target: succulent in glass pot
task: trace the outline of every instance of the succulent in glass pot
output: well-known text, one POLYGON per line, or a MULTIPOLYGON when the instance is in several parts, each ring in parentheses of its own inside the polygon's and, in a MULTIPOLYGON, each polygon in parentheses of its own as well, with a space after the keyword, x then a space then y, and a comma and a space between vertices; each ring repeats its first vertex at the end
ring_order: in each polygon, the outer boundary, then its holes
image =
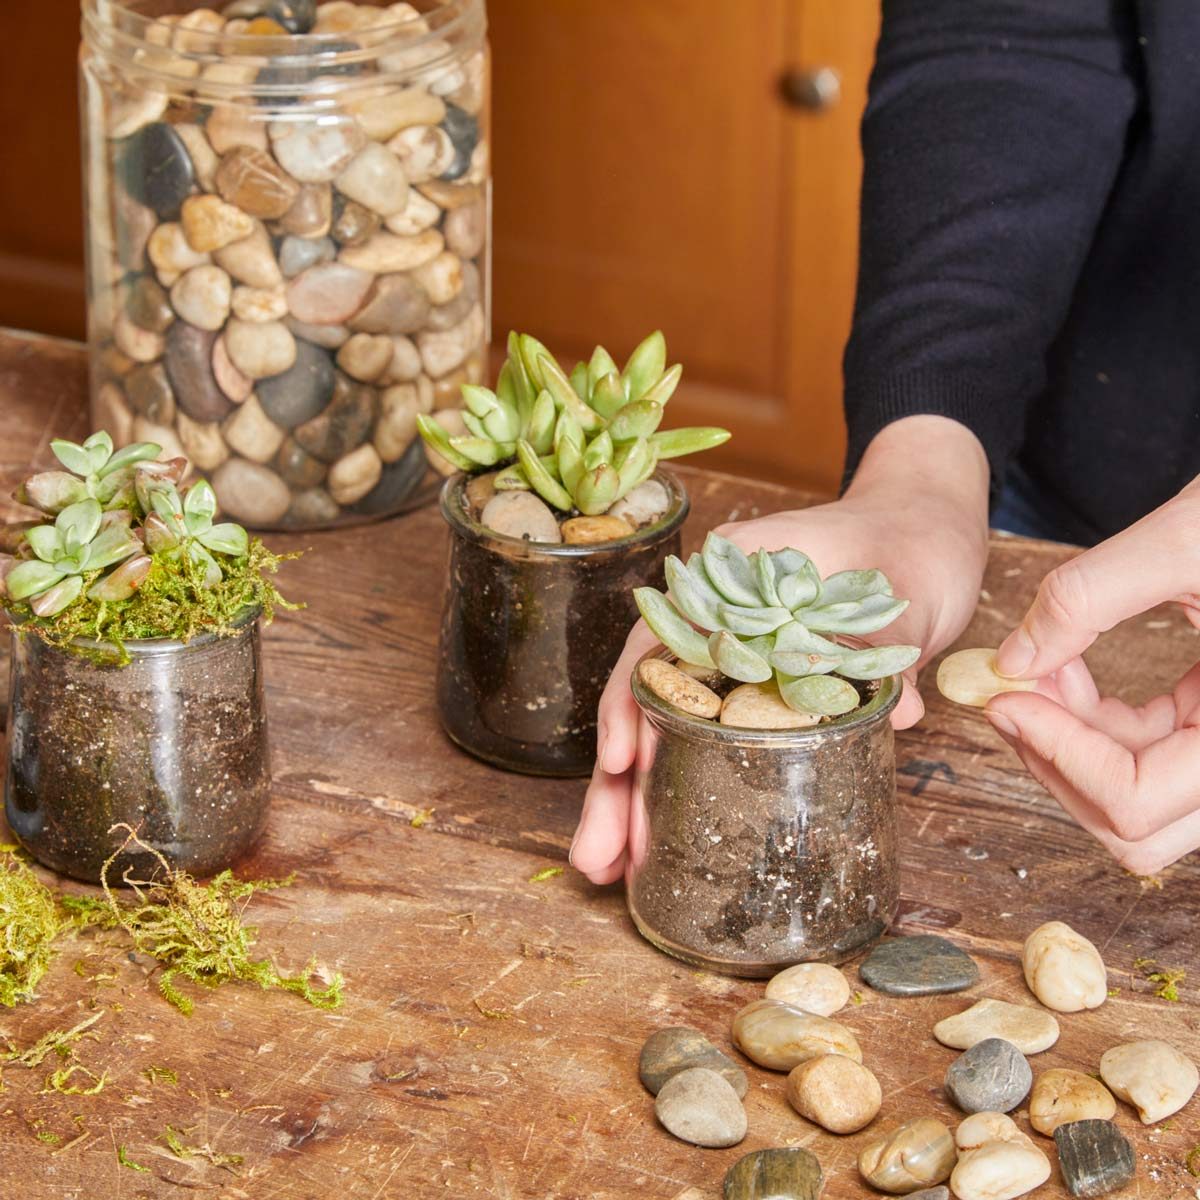
POLYGON ((103 431, 80 445, 56 440, 50 447, 64 469, 40 472, 22 483, 15 496, 50 519, 16 526, 15 555, 0 555, 0 599, 13 630, 5 805, 12 832, 35 858, 54 869, 95 883, 102 865, 125 841, 111 827, 128 823, 151 850, 129 852, 122 866, 146 866, 157 851, 176 867, 199 873, 217 871, 251 847, 265 820, 270 780, 262 683, 260 625, 284 602, 270 579, 281 561, 235 523, 214 523, 217 499, 204 479, 180 489, 187 460, 158 461, 159 445, 141 442, 118 451, 103 431))
POLYGON ((436 462, 454 473, 443 488, 441 507, 452 532, 448 587, 440 645, 437 701, 449 737, 470 752, 501 766, 537 774, 578 775, 590 772, 595 755, 595 712, 601 691, 636 614, 630 589, 661 582, 664 557, 679 548, 679 532, 689 504, 677 477, 659 468, 662 461, 719 445, 730 436, 720 428, 660 429, 664 411, 681 378, 682 366, 668 366, 665 338, 657 331, 638 344, 622 370, 603 346, 567 373, 544 345, 530 335, 513 333, 494 389, 464 384, 459 433, 447 429, 445 413, 418 416, 418 428, 436 462))
POLYGON ((639 609, 664 646, 640 660, 631 685, 641 712, 626 898, 639 930, 662 949, 684 960, 737 975, 766 976, 797 960, 841 961, 881 936, 894 915, 899 896, 893 737, 889 717, 902 691, 899 674, 919 659, 919 647, 869 645, 861 638, 886 628, 907 606, 878 569, 844 571, 822 578, 811 558, 793 549, 747 555, 727 539, 710 533, 700 554, 666 560, 667 594, 643 587, 635 594, 639 609))

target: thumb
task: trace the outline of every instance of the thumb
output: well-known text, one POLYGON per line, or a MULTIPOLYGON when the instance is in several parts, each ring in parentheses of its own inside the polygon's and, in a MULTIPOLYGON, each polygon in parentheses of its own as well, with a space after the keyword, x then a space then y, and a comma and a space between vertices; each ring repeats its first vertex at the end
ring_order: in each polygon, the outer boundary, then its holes
POLYGON ((1100 633, 1160 603, 1194 591, 1200 586, 1200 570, 1191 547, 1200 513, 1195 499, 1179 496, 1134 525, 1052 570, 1042 581, 1036 597, 1020 626, 1004 640, 997 653, 997 669, 1009 677, 1038 678, 1052 673, 1087 649, 1100 633))

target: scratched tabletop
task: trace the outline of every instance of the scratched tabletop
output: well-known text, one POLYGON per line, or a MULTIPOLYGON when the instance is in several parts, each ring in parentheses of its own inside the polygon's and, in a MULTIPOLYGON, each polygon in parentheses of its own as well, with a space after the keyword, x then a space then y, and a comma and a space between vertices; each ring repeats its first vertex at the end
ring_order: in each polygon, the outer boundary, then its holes
MULTIPOLYGON (((875 1132, 922 1114, 956 1122, 941 1083, 954 1053, 932 1040, 933 1023, 985 995, 1031 1004, 1018 964, 1023 937, 1047 919, 1065 919, 1102 949, 1115 995, 1098 1011, 1061 1018, 1062 1039, 1033 1063, 1095 1072, 1103 1050, 1123 1040, 1160 1036, 1200 1060, 1200 865, 1193 858, 1150 880, 1126 875, 1028 776, 978 713, 942 702, 925 671, 926 719, 897 739, 903 899, 898 931, 943 933, 977 958, 983 981, 967 995, 900 1000, 870 991, 846 965, 859 999, 837 1017, 853 1028, 884 1090, 883 1110, 869 1131, 839 1139, 798 1118, 785 1102, 784 1077, 749 1066, 749 1135, 736 1149, 693 1149, 659 1129, 636 1072, 640 1044, 657 1027, 693 1024, 726 1048, 731 1017, 763 987, 694 970, 660 955, 633 931, 619 887, 596 889, 568 870, 534 881, 547 867, 563 867, 585 785, 501 773, 456 752, 437 728, 431 689, 447 539, 438 514, 429 508, 391 521, 337 532, 267 539, 274 549, 308 549, 280 578, 285 591, 309 607, 281 615, 266 634, 266 673, 275 780, 270 826, 242 875, 296 878, 292 887, 254 898, 247 915, 281 969, 298 969, 312 956, 346 977, 344 1007, 322 1013, 293 996, 238 986, 197 994, 190 1019, 160 999, 152 963, 83 940, 63 948, 33 1003, 0 1012, 0 1036, 21 1045, 102 1012, 78 1055, 108 1082, 96 1096, 43 1094, 45 1072, 6 1067, 0 1099, 0 1196, 36 1200, 157 1200, 195 1192, 224 1200, 410 1200, 428 1197, 717 1200, 728 1165, 753 1148, 806 1145, 822 1160, 830 1200, 869 1195, 853 1164, 875 1132), (1137 959, 1187 971, 1175 1003, 1159 997, 1137 959), (166 1142, 168 1125, 204 1153, 178 1157, 166 1142)), ((76 344, 0 333, 0 494, 48 456, 48 438, 86 434, 84 353, 76 344)), ((1182 617, 1161 609, 1104 637, 1089 657, 1102 686, 1134 701, 1163 689, 1197 657, 1196 635, 1182 617)), ((996 537, 978 611, 960 645, 994 645, 1021 614, 1042 575, 1070 552, 1050 544, 996 537)), ((1200 1140, 1200 1099, 1168 1122, 1144 1129, 1124 1104, 1117 1119, 1138 1151, 1138 1178, 1122 1195, 1167 1200, 1198 1195, 1185 1159, 1200 1140)), ((811 502, 797 491, 686 469, 693 507, 684 538, 691 550, 717 522, 811 502)), ((1057 1172, 1039 1196, 1066 1196, 1057 1172)))

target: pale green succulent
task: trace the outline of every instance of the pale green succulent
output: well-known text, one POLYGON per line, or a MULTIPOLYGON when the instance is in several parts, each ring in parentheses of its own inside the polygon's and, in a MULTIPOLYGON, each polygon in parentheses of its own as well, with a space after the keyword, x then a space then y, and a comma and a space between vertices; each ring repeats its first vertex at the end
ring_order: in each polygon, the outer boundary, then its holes
POLYGON ((52 443, 53 452, 70 472, 45 472, 30 479, 17 492, 18 499, 57 514, 53 524, 38 524, 23 530, 19 560, 0 562, 0 596, 27 605, 38 617, 49 618, 61 613, 83 595, 102 603, 128 599, 149 575, 155 560, 177 561, 183 555, 202 572, 202 586, 212 588, 224 575, 215 554, 241 558, 249 552, 247 531, 233 523, 212 523, 218 505, 211 485, 200 479, 181 496, 176 485, 186 466, 186 460, 149 461, 160 449, 151 443, 139 443, 112 454, 112 439, 99 432, 81 446, 61 441, 52 443), (83 497, 60 506, 60 501, 82 491, 83 497))
POLYGON ((854 648, 822 635, 867 635, 881 630, 903 612, 909 601, 894 597, 889 579, 879 570, 849 570, 822 579, 812 560, 795 548, 747 555, 727 539, 710 532, 701 553, 693 554, 686 565, 673 555, 664 563, 669 594, 646 587, 633 590, 637 604, 650 629, 683 662, 713 669, 738 682, 761 683, 775 679, 784 702, 797 711, 825 716, 843 715, 860 705, 859 692, 848 680, 877 680, 905 670, 919 659, 919 647, 901 645, 854 648))
POLYGON ((130 506, 133 498, 134 469, 137 464, 156 458, 162 447, 153 443, 134 443, 114 452, 113 440, 105 431, 92 434, 82 445, 61 439, 51 441, 51 450, 66 470, 41 472, 24 481, 15 494, 16 501, 55 516, 68 507, 90 498, 96 500, 105 511, 130 506))
POLYGON ((461 471, 476 472, 510 463, 495 479, 497 490, 532 489, 555 509, 598 516, 654 472, 658 462, 717 446, 729 438, 729 431, 713 427, 658 430, 664 407, 680 382, 682 366, 666 367, 666 344, 661 332, 654 332, 636 348, 622 371, 603 347, 597 347, 588 363, 578 363, 568 376, 545 346, 529 335, 509 334, 507 360, 501 369, 495 390, 467 383, 462 389, 468 435, 450 436, 431 416, 417 416, 418 428, 428 444, 461 471))
MULTIPOLYGON (((79 597, 89 575, 130 559, 143 550, 142 542, 131 529, 128 511, 103 512, 98 501, 90 497, 67 506, 59 513, 53 525, 40 525, 26 530, 25 539, 34 557, 17 563, 5 576, 4 586, 10 599, 26 602, 39 617, 51 617, 62 611, 79 597)), ((111 598, 97 593, 112 579, 110 575, 95 582, 89 591, 95 599, 111 598)), ((126 580, 131 572, 127 571, 121 578, 126 580)), ((149 558, 144 562, 148 572, 149 558)))

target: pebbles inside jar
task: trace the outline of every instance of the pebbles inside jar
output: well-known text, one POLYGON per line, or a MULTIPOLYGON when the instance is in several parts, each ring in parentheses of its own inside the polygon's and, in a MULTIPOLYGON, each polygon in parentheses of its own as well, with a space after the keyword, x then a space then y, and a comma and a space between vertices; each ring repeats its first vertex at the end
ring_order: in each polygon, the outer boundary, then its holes
POLYGON ((489 151, 487 128, 488 68, 483 0, 453 0, 424 6, 295 0, 233 0, 219 11, 160 0, 122 5, 85 0, 81 77, 84 125, 93 424, 109 430, 118 443, 151 439, 209 474, 224 512, 254 527, 315 527, 386 515, 410 504, 428 465, 415 425, 417 413, 459 407, 459 385, 483 380, 488 329, 489 151))

